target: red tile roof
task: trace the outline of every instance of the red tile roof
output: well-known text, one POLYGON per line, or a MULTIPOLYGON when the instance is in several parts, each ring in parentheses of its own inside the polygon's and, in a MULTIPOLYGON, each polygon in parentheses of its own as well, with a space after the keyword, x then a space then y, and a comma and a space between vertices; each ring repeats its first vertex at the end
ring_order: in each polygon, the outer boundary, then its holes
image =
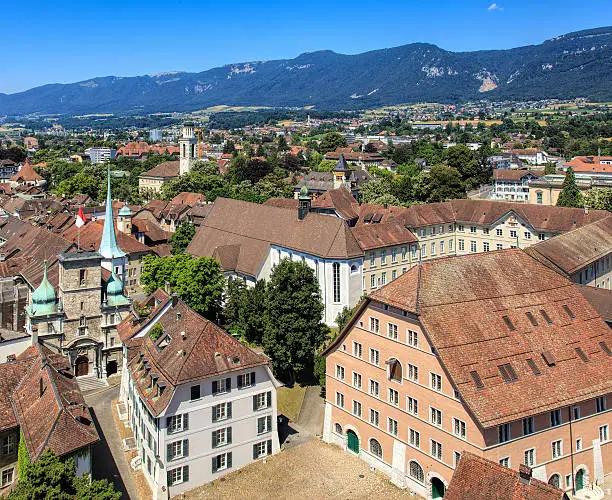
POLYGON ((180 170, 180 161, 167 161, 160 164, 153 168, 139 175, 142 177, 147 177, 170 178, 175 178, 179 176, 180 170))
MULTIPOLYGON (((153 414, 157 416, 165 409, 172 397, 176 386, 190 382, 243 369, 269 364, 269 359, 263 355, 256 353, 242 344, 218 326, 199 315, 179 298, 175 305, 170 305, 169 309, 160 316, 156 316, 154 310, 150 315, 150 319, 139 328, 130 327, 132 338, 124 340, 128 350, 128 367, 141 397, 153 414), (156 343, 147 335, 135 337, 145 324, 150 322, 161 325, 164 333, 156 343), (153 373, 159 376, 158 381, 166 382, 166 388, 161 396, 157 396, 157 387, 151 387, 149 374, 153 373), (141 360, 141 352, 151 368, 148 374, 141 360), (170 340, 166 347, 159 347, 168 334, 170 340)), ((165 301, 158 304, 156 311, 162 311, 171 299, 161 290, 155 293, 165 301)), ((126 338, 124 324, 133 320, 133 315, 129 315, 119 326, 126 338)))
POLYGON ((27 158, 25 164, 21 168, 14 176, 9 179, 9 181, 16 182, 34 182, 43 180, 43 178, 35 171, 30 162, 27 158))
POLYGON ((523 179, 524 177, 529 175, 538 178, 543 174, 543 170, 539 170, 535 171, 534 170, 512 169, 493 169, 493 176, 494 180, 509 181, 513 181, 517 182, 523 179))
MULTIPOLYGON (((28 348, 18 356, 17 360, 0 365, 13 381, 20 375, 19 382, 14 385, 9 397, 16 421, 22 431, 30 459, 35 460, 47 449, 53 450, 57 455, 61 456, 97 442, 99 438, 91 415, 77 384, 76 380, 70 373, 70 365, 66 357, 55 353, 46 347, 38 344, 28 348)), ((7 423, 14 423, 9 417, 7 423)))
MULTIPOLYGON (((94 222, 89 222, 80 228, 80 248, 89 251, 97 251, 100 245, 104 224, 104 220, 98 220, 94 222)), ((151 253, 151 249, 133 237, 115 229, 118 244, 121 249, 128 254, 140 252, 147 253, 151 253)), ((62 232, 62 236, 66 239, 75 243, 79 240, 79 231, 76 225, 74 225, 62 232)))
POLYGON ((572 167, 575 172, 579 172, 608 173, 612 173, 612 156, 603 156, 599 157, 595 156, 577 156, 565 164, 565 167, 572 167))
MULTIPOLYGON (((519 471, 504 467, 496 463, 466 451, 464 451, 444 496, 445 500, 561 500, 566 498, 562 490, 534 478, 529 477, 529 484, 521 480, 519 471)), ((525 469, 526 474, 532 473, 528 469, 525 469)))
POLYGON ((313 209, 320 208, 329 208, 333 209, 343 218, 347 220, 357 219, 359 206, 358 202, 344 186, 338 188, 329 190, 314 200, 313 200, 311 205, 313 209))
POLYGON ((443 365, 459 390, 463 399, 482 426, 489 427, 612 392, 612 358, 605 353, 599 343, 605 342, 612 347, 612 331, 589 303, 570 281, 543 265, 518 248, 506 250, 433 260, 414 267, 405 274, 370 295, 371 300, 383 302, 417 314, 429 340, 435 348, 443 365), (509 384, 502 379, 497 365, 511 363, 519 379, 509 384), (477 388, 471 375, 471 371, 478 371, 485 388, 477 388), (575 353, 574 347, 581 347, 591 361, 587 364, 575 353), (548 366, 542 356, 548 350, 556 360, 555 366, 548 366), (526 362, 530 357, 540 369, 542 375, 536 376, 526 362), (527 313, 531 314, 537 326, 533 324, 527 313))
POLYGON ((363 251, 384 247, 396 245, 406 244, 418 241, 412 232, 405 228, 402 224, 391 222, 390 223, 374 224, 366 224, 351 228, 353 234, 357 240, 363 251))

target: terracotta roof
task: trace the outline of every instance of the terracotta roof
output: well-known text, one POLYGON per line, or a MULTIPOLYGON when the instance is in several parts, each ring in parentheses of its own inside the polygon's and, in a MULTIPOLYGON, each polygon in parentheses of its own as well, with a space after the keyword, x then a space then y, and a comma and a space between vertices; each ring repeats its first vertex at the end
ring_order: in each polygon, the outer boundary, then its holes
POLYGON ((588 301, 602 318, 608 323, 612 323, 612 290, 603 288, 576 284, 575 286, 588 301))
POLYGON ((526 250, 530 255, 546 265, 569 276, 607 255, 612 254, 612 215, 608 217, 530 246, 526 250))
POLYGON ((336 189, 331 189, 313 201, 311 205, 313 209, 320 208, 332 208, 343 218, 349 220, 358 219, 358 212, 357 212, 359 205, 357 201, 347 189, 343 186, 336 189))
POLYGON ((162 229, 156 221, 152 221, 142 218, 136 217, 132 219, 132 225, 136 230, 137 232, 142 233, 152 242, 167 242, 173 234, 162 229))
POLYGON ((256 276, 272 244, 328 259, 346 259, 363 255, 361 248, 348 227, 342 219, 321 214, 310 213, 302 220, 298 220, 297 214, 285 209, 230 199, 217 198, 209 215, 203 222, 186 251, 197 256, 213 256, 217 247, 239 244, 240 248, 236 270, 250 276, 256 276))
POLYGON ((139 175, 142 177, 150 177, 171 178, 175 178, 179 176, 180 170, 180 161, 167 161, 160 164, 148 171, 144 172, 139 175))
MULTIPOLYGON (((153 414, 157 416, 167 407, 177 386, 210 377, 257 366, 269 364, 268 358, 253 351, 239 342, 218 326, 202 317, 190 308, 179 298, 175 305, 171 305, 163 314, 156 316, 151 312, 151 322, 162 326, 163 333, 156 343, 147 335, 132 338, 125 341, 128 351, 128 367, 141 397, 153 414), (151 387, 151 378, 147 376, 154 373, 158 375, 158 382, 166 382, 166 388, 159 397, 156 384, 151 387), (141 352, 150 366, 148 373, 141 360, 141 352), (163 348, 158 347, 163 343, 169 335, 169 343, 163 348)), ((157 310, 161 312, 169 299, 165 293, 166 301, 159 304, 157 310)), ((131 321, 133 316, 129 316, 122 323, 131 321)))
MULTIPOLYGON (((528 481, 521 481, 519 471, 502 466, 496 463, 466 451, 463 451, 458 466, 454 472, 452 479, 443 497, 448 500, 560 500, 567 498, 562 490, 529 476, 528 481)), ((531 471, 528 467, 523 469, 527 475, 531 475, 531 471)))
POLYGON ((577 156, 565 164, 565 167, 572 167, 575 172, 584 172, 607 173, 612 173, 612 156, 603 156, 599 157, 595 156, 577 156))
POLYGON ((9 180, 13 182, 17 182, 21 181, 26 182, 34 182, 43 180, 43 178, 35 171, 30 162, 27 158, 25 163, 17 173, 12 177, 9 180))
POLYGON ((493 176, 494 180, 510 181, 514 181, 518 182, 527 176, 532 176, 538 178, 543 174, 543 170, 535 171, 531 170, 515 169, 493 169, 493 176))
POLYGON ((364 203, 358 207, 359 218, 356 224, 358 226, 364 224, 369 224, 373 222, 373 218, 378 223, 395 222, 404 221, 403 217, 406 213, 408 209, 406 207, 396 206, 392 206, 390 205, 385 208, 383 205, 377 205, 364 203))
POLYGON ((22 433, 31 459, 35 460, 47 449, 53 450, 57 455, 61 456, 97 442, 99 438, 91 415, 75 379, 70 372, 70 365, 66 357, 55 353, 39 344, 30 347, 18 356, 16 361, 5 363, 14 371, 22 375, 9 397, 11 405, 22 433), (27 366, 25 373, 21 367, 27 366))
POLYGON ((368 224, 357 226, 350 229, 357 240, 360 246, 364 251, 372 249, 396 245, 406 244, 418 241, 414 234, 399 223, 389 222, 391 223, 373 224, 368 224))
MULTIPOLYGON (((80 228, 80 248, 84 250, 93 251, 97 251, 100 246, 103 232, 104 220, 98 220, 94 222, 89 222, 80 228)), ((118 245, 127 254, 140 252, 150 253, 151 249, 132 236, 119 231, 115 227, 115 231, 118 245)), ((66 239, 76 243, 79 238, 78 226, 74 225, 62 232, 62 236, 66 239)))
POLYGON ((357 162, 361 161, 366 162, 370 161, 371 162, 382 162, 385 158, 379 153, 353 152, 337 151, 329 152, 324 155, 325 160, 338 160, 342 154, 344 156, 346 161, 357 162))
POLYGON ((483 427, 489 427, 609 393, 612 389, 612 358, 603 350, 600 341, 612 347, 612 332, 593 307, 569 280, 543 265, 518 248, 500 251, 445 258, 425 262, 370 295, 371 299, 392 305, 417 314, 429 340, 435 348, 441 362, 459 390, 464 401, 483 427), (503 380, 498 366, 510 362, 519 378, 510 384, 503 380), (478 389, 472 376, 473 370, 479 373, 485 387, 478 389), (542 375, 535 375, 526 359, 533 359, 542 375), (583 350, 590 362, 584 362, 575 350, 577 346, 583 350), (545 360, 545 352, 555 365, 550 366, 545 360))
POLYGON ((171 204, 180 205, 187 205, 193 207, 196 203, 205 201, 206 199, 205 195, 200 193, 186 192, 181 192, 173 198, 170 202, 171 204))

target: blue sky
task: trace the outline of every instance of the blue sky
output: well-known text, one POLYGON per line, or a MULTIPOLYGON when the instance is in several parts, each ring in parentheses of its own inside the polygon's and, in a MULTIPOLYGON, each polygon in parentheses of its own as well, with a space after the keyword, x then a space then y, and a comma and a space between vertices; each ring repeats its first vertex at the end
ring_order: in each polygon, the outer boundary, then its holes
POLYGON ((430 0, 334 1, 311 0, 307 2, 267 1, 150 0, 146 1, 86 0, 79 2, 68 0, 18 2, 14 0, 4 0, 0 9, 0 92, 12 93, 47 83, 66 83, 107 75, 130 76, 176 70, 197 72, 226 63, 294 57, 304 52, 327 49, 350 54, 414 42, 430 42, 448 50, 457 51, 512 47, 537 43, 563 33, 612 24, 612 1, 594 0, 587 2, 561 0, 455 1, 430 0))

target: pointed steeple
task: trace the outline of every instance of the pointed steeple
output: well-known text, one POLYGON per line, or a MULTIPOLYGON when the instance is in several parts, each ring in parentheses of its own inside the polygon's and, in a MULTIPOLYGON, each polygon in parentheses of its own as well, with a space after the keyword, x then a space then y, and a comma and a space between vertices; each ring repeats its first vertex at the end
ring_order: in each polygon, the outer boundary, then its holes
POLYGON ((110 174, 110 167, 109 165, 107 176, 107 191, 105 215, 104 225, 102 237, 100 245, 99 252, 105 259, 120 258, 126 255, 119 247, 117 242, 114 224, 112 205, 110 174))

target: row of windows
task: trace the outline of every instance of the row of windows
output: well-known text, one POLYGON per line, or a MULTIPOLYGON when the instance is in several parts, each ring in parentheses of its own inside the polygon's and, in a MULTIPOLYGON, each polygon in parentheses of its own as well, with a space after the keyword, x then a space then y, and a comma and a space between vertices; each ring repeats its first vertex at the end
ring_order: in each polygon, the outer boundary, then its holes
MULTIPOLYGON (((498 426, 498 442, 503 443, 509 441, 511 438, 511 426, 509 422, 498 426)), ((522 419, 522 434, 523 436, 531 434, 535 432, 534 417, 527 417, 522 419)), ((563 422, 563 415, 561 409, 555 409, 550 412, 550 427, 555 427, 561 425, 563 422)), ((595 399, 595 410, 597 414, 607 410, 607 402, 605 396, 600 396, 595 399)), ((577 420, 581 418, 580 410, 580 406, 571 406, 571 417, 573 421, 577 420)))
MULTIPOLYGON (((216 380, 212 382, 212 394, 215 395, 224 394, 232 391, 232 377, 222 379, 216 380)), ((237 389, 240 389, 254 386, 256 377, 254 371, 236 376, 237 389)), ((190 400, 193 401, 200 399, 202 395, 201 390, 201 384, 191 386, 190 391, 190 400)))
MULTIPOLYGON (((555 440, 550 443, 550 459, 557 459, 563 457, 563 439, 555 440)), ((529 467, 533 467, 537 465, 536 448, 531 448, 523 451, 523 463, 529 467)), ((604 425, 599 427, 599 439, 601 443, 609 441, 609 425, 604 425)), ((575 451, 579 451, 583 449, 583 438, 577 438, 575 442, 575 451)), ((499 464, 506 467, 510 467, 510 457, 504 457, 499 459, 499 464)), ((544 461, 550 460, 545 457, 544 461)))

